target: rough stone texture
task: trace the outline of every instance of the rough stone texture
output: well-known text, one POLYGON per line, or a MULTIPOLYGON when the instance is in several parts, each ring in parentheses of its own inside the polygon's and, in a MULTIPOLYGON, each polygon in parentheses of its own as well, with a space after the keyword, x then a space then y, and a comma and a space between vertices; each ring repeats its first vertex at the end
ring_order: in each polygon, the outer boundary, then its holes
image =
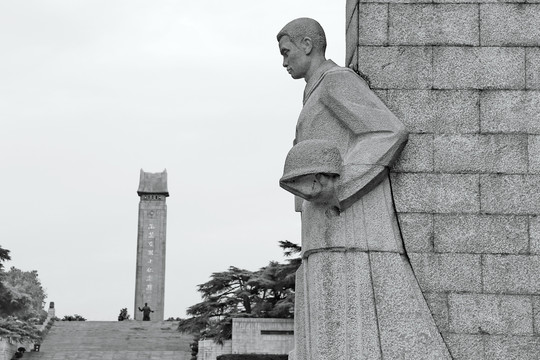
POLYGON ((440 332, 448 331, 448 304, 447 293, 443 293, 425 292, 424 296, 429 307, 433 315, 434 320, 440 332))
POLYGON ((388 42, 388 4, 365 4, 360 7, 359 16, 359 26, 358 45, 386 45, 388 42))
POLYGON ((360 70, 370 78, 372 88, 397 89, 422 89, 431 88, 432 80, 432 71, 431 58, 432 51, 431 47, 370 47, 360 46, 358 50, 358 62, 360 70))
POLYGON ((345 353, 356 353, 361 354, 367 358, 379 359, 380 350, 378 334, 377 321, 375 316, 373 288, 370 276, 370 261, 368 253, 327 252, 314 253, 304 262, 299 270, 300 276, 305 276, 305 280, 296 282, 304 285, 303 289, 296 293, 295 303, 295 313, 307 309, 300 303, 305 303, 309 300, 309 327, 304 327, 302 323, 297 323, 299 317, 295 315, 295 330, 296 352, 297 358, 320 359, 338 359, 345 358, 345 353), (339 351, 332 351, 332 346, 328 345, 332 340, 339 344, 339 351), (313 353, 312 357, 305 356, 309 352, 313 353), (342 320, 348 318, 347 322, 342 320))
POLYGON ((351 318, 356 316, 359 321, 350 321, 346 330, 348 342, 348 348, 345 350, 350 353, 364 354, 366 358, 371 358, 378 360, 381 353, 379 334, 377 330, 377 321, 376 314, 374 310, 374 289, 371 282, 365 277, 361 278, 358 271, 354 270, 361 268, 365 269, 369 267, 364 260, 368 260, 369 255, 366 254, 361 261, 357 256, 346 256, 347 260, 343 262, 351 271, 347 271, 345 276, 343 285, 346 287, 353 287, 359 290, 359 291, 349 293, 346 299, 346 309, 348 314, 351 318))
POLYGON ((358 71, 358 47, 354 48, 352 53, 352 57, 347 57, 347 59, 346 63, 350 64, 348 66, 348 67, 356 71, 358 71), (349 58, 350 60, 350 61, 348 60, 349 58))
POLYGON ((485 255, 483 262, 484 291, 490 293, 523 294, 540 294, 540 257, 536 256, 504 255, 485 255))
POLYGON ((536 4, 482 4, 480 7, 480 33, 481 45, 486 46, 540 46, 540 5, 536 4))
POLYGON ((530 246, 530 250, 531 254, 540 255, 540 216, 529 216, 529 226, 530 246))
POLYGON ((66 322, 56 321, 42 342, 40 352, 25 352, 23 359, 44 360, 92 360, 96 359, 113 360, 151 359, 174 360, 187 360, 191 359, 189 343, 193 341, 193 336, 189 334, 182 334, 177 331, 178 322, 164 321, 154 321, 146 322, 136 321, 108 322, 100 321, 66 322))
POLYGON ((232 340, 225 340, 222 344, 218 344, 212 339, 208 339, 206 340, 199 340, 198 345, 198 349, 197 360, 215 360, 219 356, 225 354, 232 354, 232 340))
POLYGON ((451 332, 475 334, 518 335, 533 335, 532 310, 532 302, 530 296, 503 295, 481 294, 461 294, 451 293, 449 296, 449 327, 451 332))
POLYGON ((529 243, 528 234, 528 218, 524 216, 478 215, 442 215, 436 214, 434 217, 434 247, 436 252, 477 253, 494 253, 517 254, 528 252, 529 243))
POLYGON ((408 3, 406 4, 415 3, 424 3, 427 1, 425 0, 387 0, 383 1, 379 0, 359 0, 361 6, 366 3, 387 3, 391 4, 400 3, 408 3))
POLYGON ((433 214, 407 213, 402 213, 398 215, 401 232, 406 250, 409 252, 433 252, 433 214))
POLYGON ((231 353, 236 354, 254 354, 258 353, 273 354, 288 354, 294 347, 294 337, 293 333, 294 327, 294 319, 254 318, 234 318, 232 326, 232 344, 231 353), (264 334, 265 331, 282 332, 273 334, 264 334))
POLYGON ((536 335, 540 335, 540 296, 534 296, 532 297, 533 307, 533 318, 534 332, 536 335))
POLYGON ((433 319, 430 315, 429 309, 423 299, 419 299, 422 295, 409 266, 405 260, 396 253, 370 253, 371 262, 373 269, 373 276, 374 294, 377 305, 377 314, 381 343, 383 359, 425 360, 444 359, 451 359, 444 345, 440 334, 437 330, 433 319))
POLYGON ((523 48, 478 47, 434 47, 433 52, 433 87, 440 89, 520 89, 525 87, 525 56, 523 48))
POLYGON ((353 16, 354 13, 357 9, 359 1, 357 0, 346 0, 346 23, 347 27, 349 27, 351 23, 353 16))
POLYGON ((445 254, 421 253, 409 253, 409 257, 417 279, 423 292, 444 292, 448 291, 453 292, 458 291, 481 292, 481 263, 479 255, 445 254))
POLYGON ((538 360, 538 356, 540 347, 540 337, 520 336, 484 336, 485 355, 485 359, 494 360, 538 360))
POLYGON ((481 175, 480 179, 481 193, 481 210, 489 213, 508 214, 536 214, 540 213, 540 176, 536 175, 504 175, 495 174, 491 175, 481 175))
POLYGON ((139 187, 137 191, 139 196, 146 194, 159 194, 169 196, 168 188, 167 183, 167 171, 165 170, 160 173, 154 173, 144 172, 141 168, 140 173, 140 178, 139 187))
POLYGON ((443 333, 443 337, 448 346, 452 356, 454 360, 475 360, 484 359, 484 347, 482 337, 482 335, 457 334, 447 333, 443 333))
POLYGON ((540 77, 540 0, 361 0, 359 5, 374 16, 376 8, 380 11, 378 18, 369 20, 376 31, 370 35, 368 25, 359 30, 359 36, 373 41, 369 46, 359 47, 358 64, 386 104, 406 125, 410 135, 409 144, 392 170, 392 190, 404 243, 414 271, 435 320, 455 360, 540 359, 540 260, 540 77), (385 16, 380 9, 388 6, 388 44, 383 41, 385 16))
POLYGON ((435 136, 434 143, 434 165, 435 171, 444 172, 482 172, 505 173, 526 173, 528 164, 528 140, 526 135, 443 135, 435 136))
POLYGON ((433 171, 433 135, 429 134, 410 134, 408 140, 407 144, 397 162, 393 165, 392 169, 397 172, 426 172, 433 171))
POLYGON ((378 3, 401 4, 416 4, 420 3, 451 4, 471 4, 494 3, 498 3, 502 2, 507 3, 539 3, 540 0, 492 0, 359 0, 360 5, 368 3, 378 3))
POLYGON ((359 36, 358 29, 359 27, 358 8, 356 0, 353 1, 349 0, 347 2, 347 12, 346 10, 347 17, 346 38, 346 45, 345 64, 347 67, 351 67, 356 70, 358 68, 357 59, 358 37, 359 36))
POLYGON ((386 90, 379 89, 379 90, 376 89, 372 91, 386 104, 386 100, 388 91, 386 90))
POLYGON ((479 110, 478 106, 479 98, 479 93, 474 91, 428 90, 388 90, 385 99, 386 104, 404 123, 411 133, 477 133, 479 130, 479 110))
POLYGON ((478 28, 478 9, 477 5, 466 4, 454 5, 428 4, 405 5, 403 4, 391 4, 389 11, 389 43, 392 45, 478 45, 479 41, 478 28))
POLYGON ((154 312, 150 314, 150 319, 162 321, 164 317, 165 268, 166 254, 166 230, 167 210, 166 199, 169 195, 167 188, 167 174, 166 170, 160 173, 146 173, 141 169, 138 193, 140 197, 137 244, 137 255, 134 315, 134 320, 143 320, 143 314, 139 309, 147 303, 154 312))
MULTIPOLYGON (((299 116, 296 134, 296 143, 287 156, 280 186, 305 200, 301 202, 302 240, 302 264, 297 273, 295 300, 295 347, 291 356, 297 360, 342 360, 353 357, 374 359, 399 357, 413 360, 450 359, 449 355, 416 280, 413 275, 406 257, 402 255, 404 251, 395 215, 387 169, 401 153, 408 136, 404 126, 358 76, 348 69, 341 68, 331 61, 325 61, 317 51, 308 60, 313 65, 317 59, 322 63, 308 80, 304 94, 304 106, 299 116), (319 173, 340 175, 338 177, 315 177, 319 173)), ((280 47, 286 49, 293 44, 282 41, 280 47)))
POLYGON ((466 174, 435 174, 427 173, 423 174, 405 173, 392 175, 392 183, 395 205, 398 212, 424 212, 447 213, 459 212, 468 213, 476 213, 479 209, 479 180, 478 175, 466 174))
POLYGON ((526 77, 527 89, 540 89, 540 48, 526 48, 526 77))
POLYGON ((540 136, 536 135, 529 135, 528 140, 528 172, 534 174, 540 174, 540 136))
POLYGON ((495 133, 512 133, 516 132, 534 134, 540 134, 540 92, 534 91, 483 91, 480 97, 480 111, 481 115, 480 122, 482 132, 495 133))

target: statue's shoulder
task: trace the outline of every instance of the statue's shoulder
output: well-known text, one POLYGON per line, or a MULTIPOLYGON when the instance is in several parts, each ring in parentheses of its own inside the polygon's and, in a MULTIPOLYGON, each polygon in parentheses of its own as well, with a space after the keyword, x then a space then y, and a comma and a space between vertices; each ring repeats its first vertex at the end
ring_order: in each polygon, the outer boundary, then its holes
POLYGON ((351 69, 339 66, 331 60, 327 60, 316 72, 312 79, 307 83, 304 93, 304 104, 306 104, 307 100, 314 92, 318 93, 317 98, 324 98, 328 96, 333 97, 343 97, 344 93, 349 92, 352 94, 365 92, 370 89, 366 82, 355 72, 351 69))
POLYGON ((321 82, 326 89, 329 90, 335 88, 343 90, 344 88, 352 90, 365 92, 366 91, 371 91, 369 86, 367 82, 357 73, 352 69, 336 65, 328 69, 327 69, 321 78, 321 82))
POLYGON ((334 63, 333 62, 333 66, 327 68, 323 73, 321 77, 321 78, 334 77, 338 77, 345 76, 343 77, 355 76, 356 74, 355 72, 350 69, 343 67, 340 66, 334 63))
POLYGON ((356 76, 357 74, 352 69, 340 66, 336 64, 336 65, 329 68, 326 72, 326 73, 337 74, 348 74, 356 76))

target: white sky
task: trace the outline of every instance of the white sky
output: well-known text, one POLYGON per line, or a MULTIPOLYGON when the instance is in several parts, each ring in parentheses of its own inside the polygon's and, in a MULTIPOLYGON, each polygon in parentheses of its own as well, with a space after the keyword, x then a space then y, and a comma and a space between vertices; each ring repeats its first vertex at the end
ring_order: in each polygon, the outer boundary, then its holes
POLYGON ((307 16, 317 19, 326 30, 328 42, 327 56, 343 66, 345 51, 345 0, 276 0, 269 2, 249 0, 147 0, 35 1, 5 0, 0 3, 0 183, 2 192, 0 245, 11 251, 12 260, 5 265, 37 271, 51 301, 55 301, 58 316, 77 313, 91 320, 115 320, 122 306, 133 316, 138 206, 137 189, 140 169, 155 173, 167 168, 169 181, 165 316, 185 317, 185 309, 201 300, 195 286, 208 280, 212 272, 224 271, 231 265, 255 271, 272 260, 284 261, 278 240, 300 241, 300 218, 293 210, 293 197, 278 186, 285 157, 291 146, 305 82, 292 80, 282 66, 275 35, 290 19, 307 16))

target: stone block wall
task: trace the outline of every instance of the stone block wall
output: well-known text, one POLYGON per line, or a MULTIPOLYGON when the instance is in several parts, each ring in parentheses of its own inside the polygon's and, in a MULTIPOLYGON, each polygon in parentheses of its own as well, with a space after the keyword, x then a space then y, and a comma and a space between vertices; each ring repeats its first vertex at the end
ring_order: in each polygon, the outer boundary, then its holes
POLYGON ((235 318, 233 321, 233 329, 232 338, 233 342, 232 349, 233 354, 287 354, 294 349, 294 337, 293 333, 294 327, 294 319, 256 318, 251 319, 247 318, 235 318))
POLYGON ((18 343, 11 340, 7 338, 0 338, 0 360, 10 360, 21 345, 21 344, 18 343))
MULTIPOLYGON (((28 342, 19 342, 7 337, 0 337, 0 360, 11 360, 19 347, 24 347, 28 351, 32 351, 34 343, 28 342)), ((43 327, 39 328, 41 332, 45 327, 46 322, 43 327)))
POLYGON ((228 340, 224 341, 222 345, 216 343, 211 339, 207 340, 200 340, 198 343, 198 349, 197 360, 216 360, 217 356, 225 354, 232 354, 232 340, 228 340))
POLYGON ((198 359, 203 360, 215 360, 217 356, 224 354, 287 354, 294 349, 294 319, 262 318, 234 318, 232 324, 232 339, 224 341, 223 345, 216 344, 212 339, 199 341, 199 348, 198 359))
POLYGON ((391 176, 393 194, 404 241, 413 269, 439 328, 454 359, 518 360, 537 359, 540 353, 540 204, 540 0, 517 1, 471 0, 347 0, 347 47, 346 64, 361 71, 369 78, 371 86, 392 111, 405 123, 410 133, 409 141, 391 176))

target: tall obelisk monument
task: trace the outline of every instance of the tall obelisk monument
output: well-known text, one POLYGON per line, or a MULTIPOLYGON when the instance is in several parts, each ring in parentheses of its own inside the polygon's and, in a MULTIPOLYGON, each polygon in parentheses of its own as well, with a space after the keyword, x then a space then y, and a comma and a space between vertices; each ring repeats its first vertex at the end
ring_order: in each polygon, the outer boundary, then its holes
POLYGON ((166 248, 166 214, 167 210, 166 199, 169 195, 167 187, 167 174, 166 170, 160 173, 146 173, 141 168, 139 188, 137 192, 140 198, 139 208, 136 275, 135 300, 134 316, 135 320, 143 320, 143 314, 138 308, 143 307, 145 303, 155 312, 150 315, 151 320, 161 321, 164 317, 164 295, 166 248))

